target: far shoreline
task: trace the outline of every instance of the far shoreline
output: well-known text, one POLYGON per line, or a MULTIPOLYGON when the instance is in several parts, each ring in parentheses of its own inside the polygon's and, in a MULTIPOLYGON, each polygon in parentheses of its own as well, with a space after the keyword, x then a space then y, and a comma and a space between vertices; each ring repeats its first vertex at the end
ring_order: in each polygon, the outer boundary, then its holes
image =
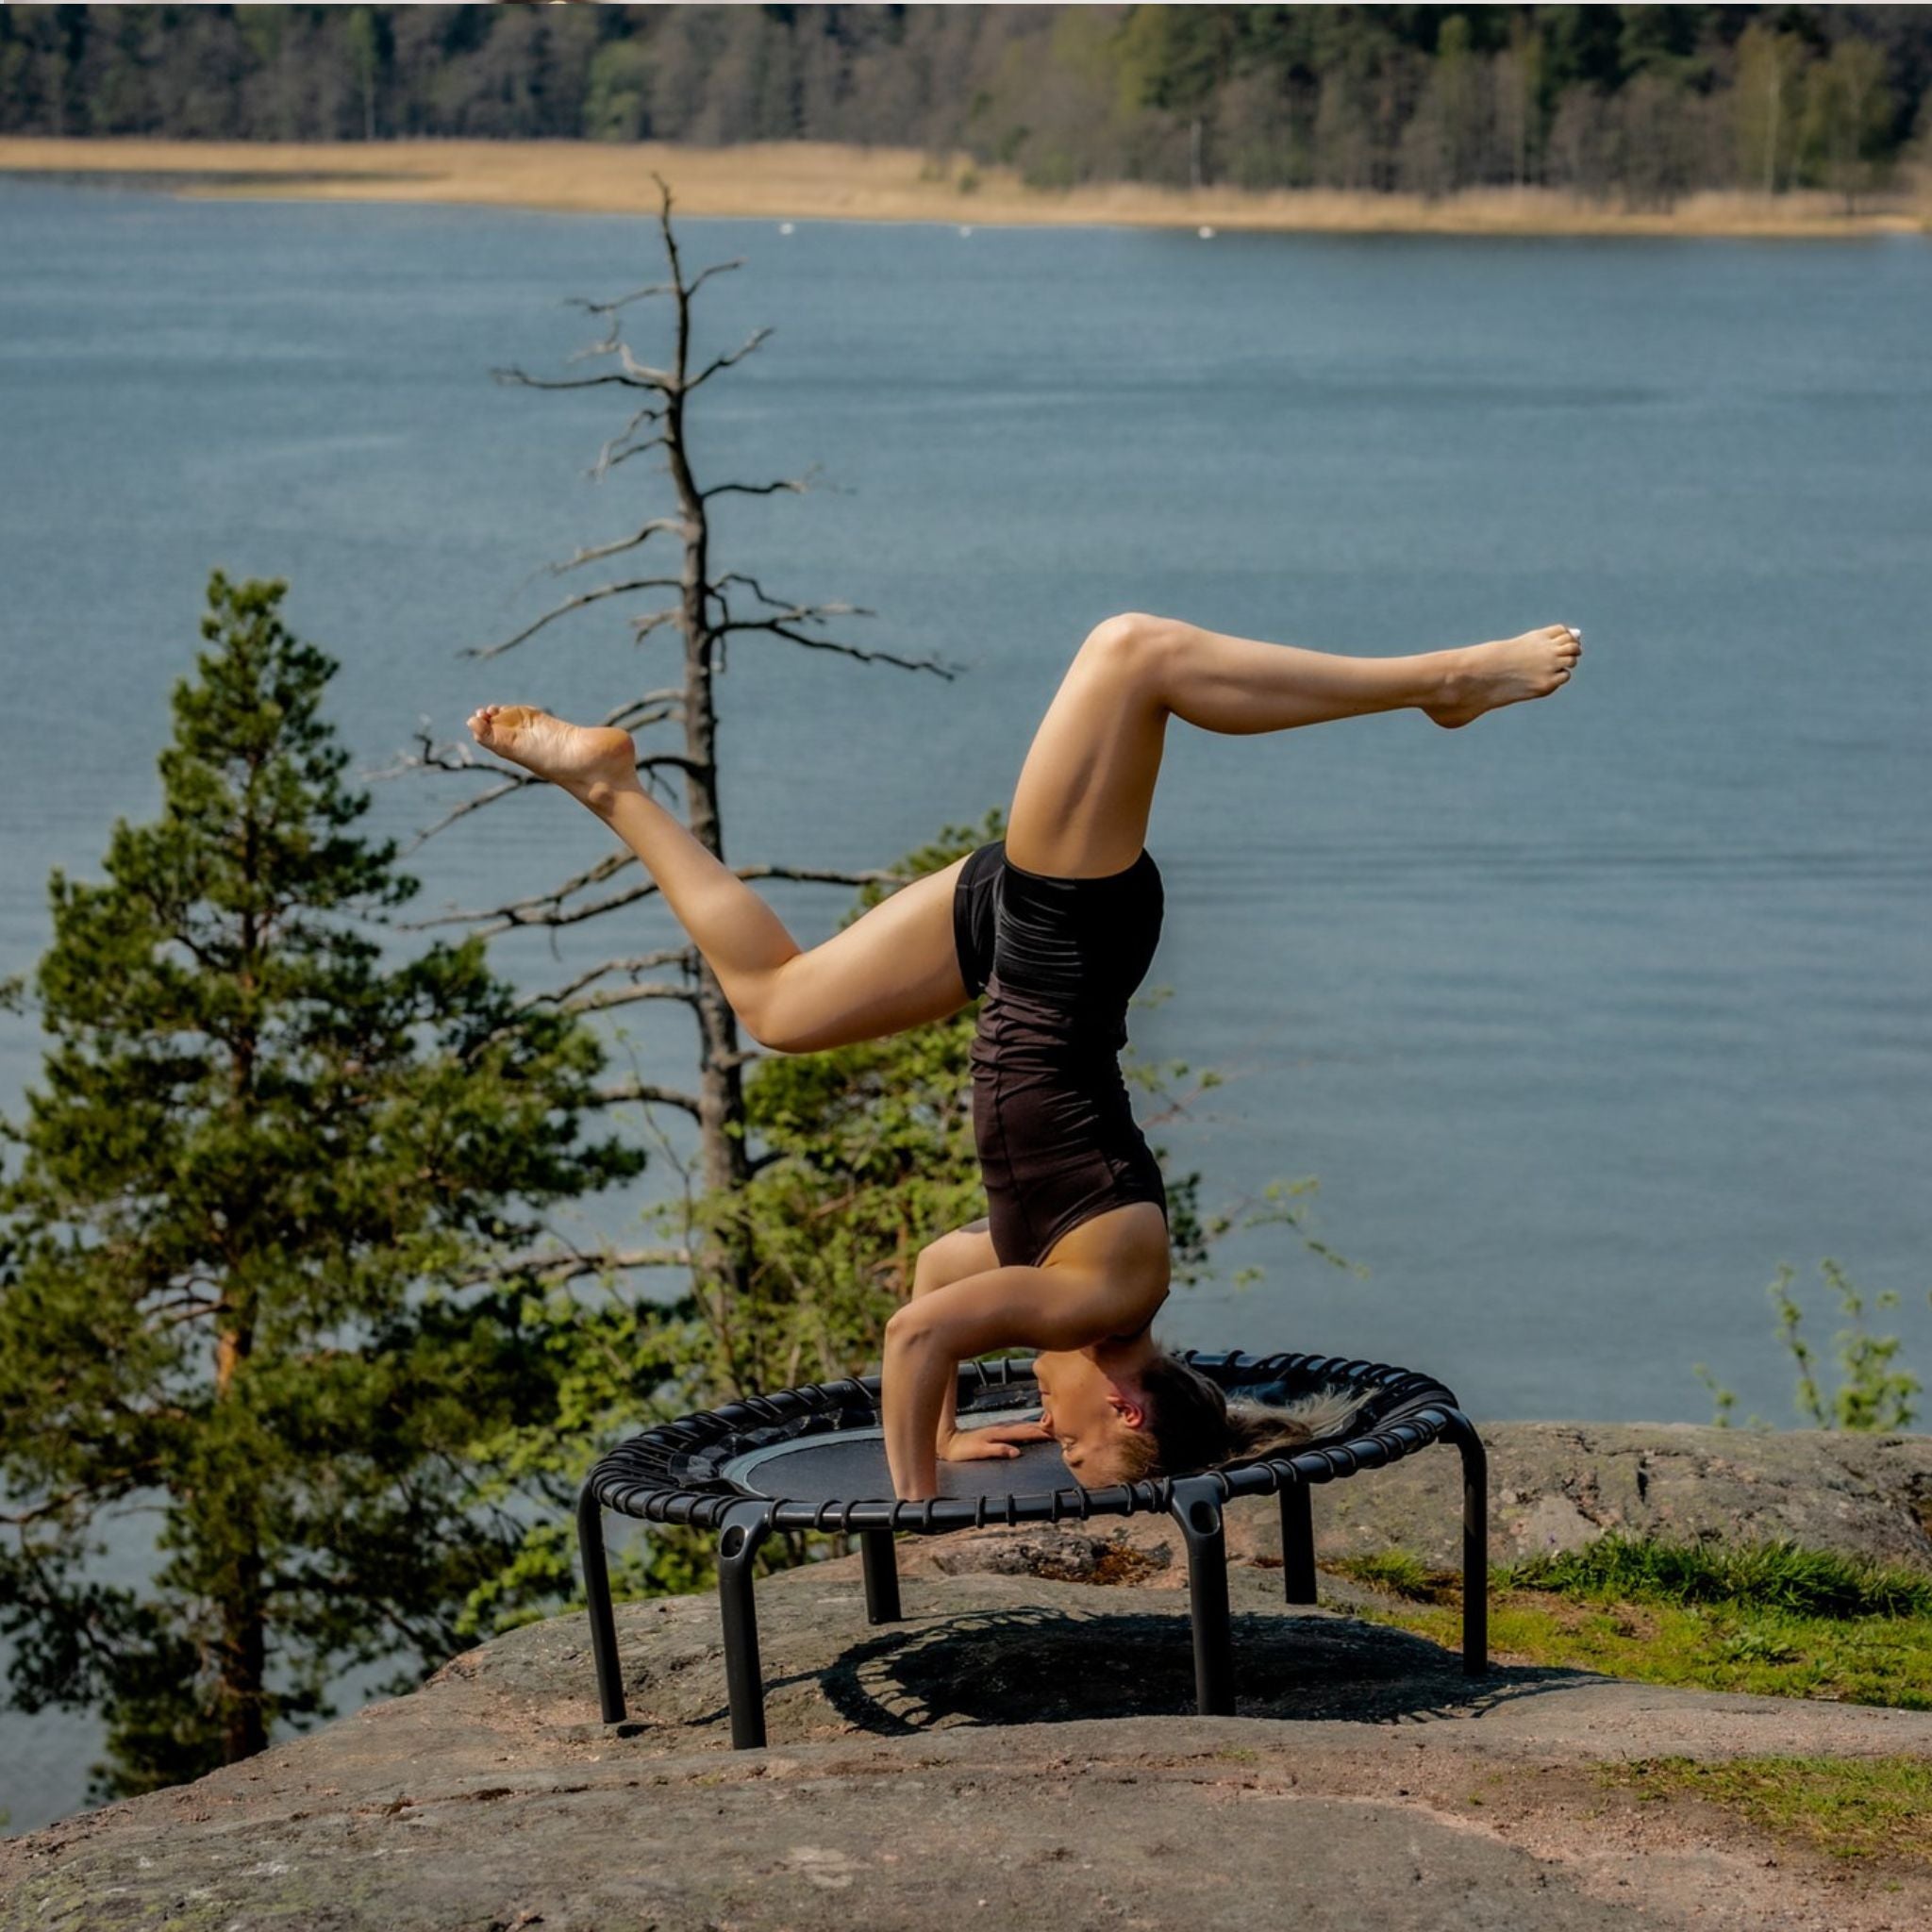
POLYGON ((1932 202, 1892 196, 1847 216, 1836 195, 1808 191, 1774 196, 1707 192, 1687 196, 1669 210, 1630 210, 1544 188, 1481 189, 1442 198, 1325 190, 1174 190, 1136 183, 1099 183, 1060 191, 1028 188, 1014 172, 914 151, 805 142, 702 147, 651 142, 420 141, 298 143, 0 137, 0 175, 135 180, 192 198, 426 204, 600 214, 656 214, 661 173, 680 215, 791 221, 925 222, 955 226, 1131 226, 1239 232, 1419 235, 1851 240, 1889 234, 1932 235, 1932 202))

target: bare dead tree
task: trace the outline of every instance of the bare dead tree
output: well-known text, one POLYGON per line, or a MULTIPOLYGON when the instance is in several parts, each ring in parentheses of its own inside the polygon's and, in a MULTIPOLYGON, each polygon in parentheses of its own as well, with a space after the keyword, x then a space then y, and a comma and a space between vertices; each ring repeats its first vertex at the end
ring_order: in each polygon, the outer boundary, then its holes
MULTIPOLYGON (((758 350, 773 331, 760 326, 738 348, 692 368, 692 299, 711 277, 741 267, 741 258, 687 275, 671 222, 672 191, 657 175, 668 277, 603 302, 573 297, 570 304, 605 322, 605 334, 569 359, 605 365, 592 373, 541 378, 514 366, 491 371, 503 384, 543 391, 608 387, 629 392, 635 405, 622 429, 603 444, 590 474, 600 480, 635 458, 658 450, 675 496, 675 509, 644 518, 629 534, 541 567, 549 576, 680 545, 682 556, 655 573, 627 561, 608 580, 574 592, 511 635, 463 653, 486 660, 526 646, 562 618, 645 592, 668 593, 658 606, 626 618, 633 643, 666 631, 681 641, 682 677, 617 705, 602 722, 639 732, 662 725, 682 734, 675 748, 643 752, 637 767, 653 789, 681 774, 688 829, 722 861, 725 849, 719 799, 716 682, 732 639, 760 637, 808 650, 952 678, 959 667, 844 642, 824 633, 830 620, 875 614, 843 603, 810 603, 772 593, 749 574, 713 569, 709 506, 722 496, 805 493, 811 476, 699 485, 692 472, 685 422, 694 393, 758 350), (664 297, 673 307, 670 351, 661 367, 640 359, 623 335, 627 309, 664 297)), ((602 1101, 676 1108, 696 1122, 705 1190, 741 1188, 760 1164, 746 1143, 741 1069, 759 1054, 741 1047, 735 1015, 708 964, 689 944, 608 959, 535 997, 588 1013, 650 1001, 683 1004, 696 1022, 697 1078, 689 1091, 621 1079, 601 1090, 602 1101)), ((484 933, 581 924, 641 904, 658 890, 628 853, 612 854, 540 893, 418 924, 462 924, 484 933)), ((491 781, 428 826, 417 842, 541 781, 478 756, 471 743, 438 743, 426 733, 390 769, 479 775, 491 781)), ((559 1277, 602 1269, 692 1266, 700 1288, 731 1290, 743 1275, 744 1257, 710 1248, 672 1247, 551 1257, 547 1272, 559 1277)), ((899 875, 768 863, 735 867, 740 877, 858 886, 899 875)))

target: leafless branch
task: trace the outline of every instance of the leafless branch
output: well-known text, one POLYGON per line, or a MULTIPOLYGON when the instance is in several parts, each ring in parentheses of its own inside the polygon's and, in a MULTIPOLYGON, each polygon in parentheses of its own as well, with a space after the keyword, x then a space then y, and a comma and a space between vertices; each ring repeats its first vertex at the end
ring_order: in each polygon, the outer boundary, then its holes
MULTIPOLYGON (((598 560, 641 546, 654 534, 662 531, 683 536, 688 534, 684 520, 679 516, 668 515, 648 520, 632 536, 603 544, 581 549, 567 560, 548 567, 552 575, 561 575, 587 562, 598 560)), ((672 577, 661 579, 647 579, 640 581, 676 588, 682 579, 672 577)))
POLYGON ((501 783, 460 803, 417 834, 403 850, 406 854, 412 853, 460 819, 515 791, 541 782, 529 774, 508 774, 501 783))
POLYGON ((440 915, 425 920, 405 923, 405 929, 422 929, 435 925, 470 923, 489 919, 501 919, 505 924, 491 929, 494 933, 527 922, 517 916, 528 910, 556 906, 575 893, 606 880, 637 861, 628 851, 613 851, 555 888, 536 895, 479 912, 461 912, 440 915))
POLYGON ((689 384, 680 385, 675 374, 639 362, 628 344, 620 339, 610 344, 619 357, 623 370, 635 385, 650 388, 667 394, 678 393, 681 388, 690 388, 689 384))
POLYGON ((641 981, 619 987, 607 989, 564 1001, 562 1010, 581 1014, 599 1012, 652 999, 673 999, 695 1006, 702 996, 695 987, 666 981, 641 981))
POLYGON ((484 763, 475 758, 474 744, 435 741, 428 728, 428 720, 424 718, 411 737, 418 750, 398 752, 389 765, 358 774, 369 782, 384 782, 411 773, 430 771, 503 776, 500 767, 484 763))
POLYGON ((565 358, 568 366, 592 358, 615 353, 622 339, 621 324, 613 320, 606 336, 597 341, 579 348, 565 358))
POLYGON ((600 302, 578 296, 565 297, 564 306, 581 309, 591 315, 613 314, 634 302, 675 291, 675 283, 654 283, 609 300, 600 302))
MULTIPOLYGON (((574 611, 613 596, 629 593, 646 588, 679 588, 679 579, 657 576, 612 582, 577 594, 547 611, 513 636, 492 645, 467 647, 458 655, 470 659, 491 660, 520 645, 550 624, 574 611)), ((570 568, 590 558, 588 552, 565 564, 545 567, 553 572, 570 568)))
POLYGON ((683 706, 684 694, 680 688, 667 687, 646 692, 617 707, 601 721, 605 725, 622 725, 625 728, 639 728, 645 724, 660 722, 683 706), (646 719, 637 714, 658 705, 667 708, 655 717, 646 719))
POLYGON ((584 474, 593 479, 600 479, 612 468, 635 456, 656 448, 671 447, 671 439, 662 433, 652 436, 643 441, 620 447, 624 441, 623 437, 614 438, 603 444, 597 462, 584 474))
POLYGON ((623 371, 578 377, 559 378, 541 378, 532 376, 519 367, 493 367, 490 373, 499 383, 545 391, 569 391, 597 386, 657 387, 623 371))
MULTIPOLYGON (((456 911, 408 924, 406 929, 416 930, 449 924, 478 924, 486 937, 523 927, 558 927, 574 924, 655 895, 660 888, 651 879, 582 906, 566 908, 561 901, 633 862, 628 854, 614 855, 552 891, 491 908, 456 911)), ((902 874, 881 871, 860 873, 769 865, 752 865, 731 869, 742 880, 772 878, 858 887, 872 883, 905 884, 902 874)))
POLYGON ((554 1284, 591 1274, 658 1267, 689 1266, 692 1258, 690 1250, 682 1247, 538 1253, 505 1258, 463 1277, 455 1286, 465 1287, 511 1279, 530 1274, 554 1284))
POLYGON ((699 273, 687 286, 686 291, 687 299, 697 291, 711 275, 737 270, 744 265, 744 258, 739 258, 709 265, 699 273))
POLYGON ((696 1119, 702 1113, 702 1102, 698 1095, 651 1083, 635 1080, 612 1082, 592 1091, 589 1104, 600 1107, 637 1103, 677 1107, 696 1119))
POLYGON ((641 424, 662 420, 666 412, 662 406, 652 403, 640 405, 623 429, 609 440, 610 444, 614 444, 636 433, 641 424))
POLYGON ((627 620, 633 632, 633 642, 638 643, 652 632, 667 625, 680 621, 684 614, 681 607, 666 607, 658 610, 627 620))
MULTIPOLYGON (((580 297, 567 298, 567 306, 582 308, 591 314, 612 313, 633 302, 664 293, 675 292, 675 282, 653 284, 606 302, 595 302, 580 297)), ((710 264, 686 286, 686 297, 695 293, 711 275, 737 270, 744 265, 744 258, 710 264)))
POLYGON ((688 945, 663 948, 632 958, 608 959, 588 969, 561 986, 529 995, 519 1004, 525 1008, 549 1004, 568 1007, 570 1002, 600 979, 611 974, 637 974, 671 965, 680 966, 688 972, 695 971, 698 956, 693 947, 688 945))
POLYGON ((664 768, 682 771, 689 775, 703 775, 711 769, 705 761, 691 758, 681 753, 650 753, 638 758, 634 768, 641 772, 653 772, 664 768))
POLYGON ((700 500, 707 501, 715 496, 729 493, 764 496, 781 492, 807 493, 810 487, 812 477, 819 474, 822 465, 812 464, 802 477, 782 479, 761 484, 725 482, 699 491, 700 500))
POLYGON ((760 601, 768 606, 782 608, 791 606, 793 601, 765 592, 758 579, 746 573, 733 571, 725 573, 706 588, 723 601, 724 587, 735 582, 746 585, 760 601))
MULTIPOLYGON (((581 548, 568 558, 547 560, 532 568, 515 586, 512 594, 520 594, 541 576, 559 577, 590 561, 597 560, 641 545, 658 527, 680 527, 676 518, 656 520, 647 524, 631 537, 616 540, 609 544, 581 548)), ((602 588, 590 595, 608 595, 618 591, 650 587, 677 589, 683 580, 679 577, 668 576, 628 580, 602 588)))
MULTIPOLYGON (((716 627, 719 634, 763 631, 812 649, 832 652, 867 662, 885 662, 904 669, 929 671, 946 681, 953 681, 960 667, 949 667, 937 658, 911 659, 888 651, 867 649, 829 640, 812 637, 777 619, 731 621, 716 627)), ((874 613, 862 611, 854 614, 869 615, 874 613)))
POLYGON ((716 627, 721 632, 739 629, 762 627, 773 622, 795 623, 824 623, 828 618, 848 616, 874 617, 878 613, 868 608, 853 606, 840 601, 825 603, 800 603, 773 609, 768 617, 755 620, 735 620, 730 618, 728 605, 721 595, 718 600, 726 609, 725 621, 716 627))
POLYGON ((684 391, 688 393, 701 386, 714 375, 733 366, 757 350, 774 332, 772 325, 761 325, 735 351, 717 357, 694 376, 683 383, 684 391))

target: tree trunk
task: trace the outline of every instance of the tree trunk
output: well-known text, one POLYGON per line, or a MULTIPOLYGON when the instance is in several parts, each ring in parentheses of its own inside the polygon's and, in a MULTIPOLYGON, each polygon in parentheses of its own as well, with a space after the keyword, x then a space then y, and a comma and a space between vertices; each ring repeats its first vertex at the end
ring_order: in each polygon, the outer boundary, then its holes
MULTIPOLYGON (((707 505, 691 471, 684 432, 684 409, 690 331, 688 297, 679 295, 675 368, 677 385, 665 399, 666 468, 675 485, 684 526, 679 624, 685 646, 683 706, 688 826, 693 837, 724 862, 724 855, 717 781, 714 675, 717 645, 708 609, 708 521, 707 505)), ((698 995, 694 1005, 700 1039, 698 1123, 706 1190, 737 1191, 751 1177, 736 1014, 712 969, 700 953, 697 957, 698 995)), ((741 1242, 711 1242, 697 1268, 735 1298, 750 1289, 750 1263, 741 1242)))
POLYGON ((232 1764, 258 1754, 268 1746, 263 1704, 266 1655, 265 1608, 261 1588, 262 1569, 252 1518, 245 1525, 247 1545, 236 1561, 231 1592, 222 1607, 223 1630, 220 1651, 224 1762, 232 1764))
MULTIPOLYGON (((220 1601, 219 1698, 225 1763, 235 1763, 267 1748, 263 1698, 266 1652, 265 1607, 257 1495, 245 1474, 239 1474, 223 1531, 232 1557, 220 1601)), ((238 1400, 242 1372, 253 1351, 259 1307, 252 1284, 231 1277, 223 1285, 226 1312, 217 1318, 213 1400, 216 1412, 238 1400)), ((261 827, 256 814, 258 762, 251 758, 241 831, 242 861, 252 902, 241 913, 241 959, 237 979, 244 1008, 253 1013, 263 932, 253 901, 262 876, 261 827)), ((253 1019, 236 1037, 230 1075, 233 1113, 244 1119, 251 1113, 259 1040, 253 1019)), ((218 1230, 210 1245, 218 1252, 225 1245, 225 1235, 218 1230)))
MULTIPOLYGON (((263 1707, 266 1655, 265 1605, 256 1498, 245 1487, 231 1505, 223 1528, 234 1556, 220 1593, 219 1696, 225 1762, 234 1763, 266 1749, 267 1741, 263 1707)), ((235 1401, 238 1374, 252 1351, 254 1322, 253 1299, 243 1294, 228 1323, 218 1330, 214 1390, 216 1405, 235 1401)))

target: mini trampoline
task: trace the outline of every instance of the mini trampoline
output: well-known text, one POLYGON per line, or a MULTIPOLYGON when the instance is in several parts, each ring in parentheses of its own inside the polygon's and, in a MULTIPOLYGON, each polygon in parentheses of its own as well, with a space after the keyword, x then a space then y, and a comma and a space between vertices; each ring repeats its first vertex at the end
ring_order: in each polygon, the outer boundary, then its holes
MULTIPOLYGON (((1427 1375, 1384 1364, 1297 1354, 1185 1353, 1184 1357, 1236 1398, 1280 1405, 1338 1389, 1358 1400, 1343 1430, 1282 1457, 1103 1489, 1073 1488, 1055 1444, 1024 1444, 1022 1457, 941 1465, 941 1496, 909 1503, 893 1499, 879 1419, 879 1378, 860 1376, 749 1398, 655 1426, 617 1446, 593 1467, 579 1494, 577 1524, 602 1719, 613 1724, 626 1716, 603 1535, 602 1511, 714 1530, 733 1747, 761 1747, 766 1732, 751 1568, 758 1546, 774 1530, 856 1534, 861 1546, 867 1621, 876 1625, 901 1617, 894 1533, 939 1534, 962 1529, 1161 1511, 1174 1517, 1187 1551, 1197 1702, 1202 1714, 1232 1714, 1235 1689, 1223 1509, 1235 1497, 1279 1494, 1287 1602, 1313 1605, 1316 1594, 1310 1487, 1387 1465, 1441 1440, 1459 1449, 1463 1473, 1463 1665, 1470 1675, 1487 1670, 1487 1486, 1484 1446, 1450 1390, 1427 1375)), ((956 1407, 969 1427, 1039 1413, 1031 1357, 960 1365, 956 1407)))

